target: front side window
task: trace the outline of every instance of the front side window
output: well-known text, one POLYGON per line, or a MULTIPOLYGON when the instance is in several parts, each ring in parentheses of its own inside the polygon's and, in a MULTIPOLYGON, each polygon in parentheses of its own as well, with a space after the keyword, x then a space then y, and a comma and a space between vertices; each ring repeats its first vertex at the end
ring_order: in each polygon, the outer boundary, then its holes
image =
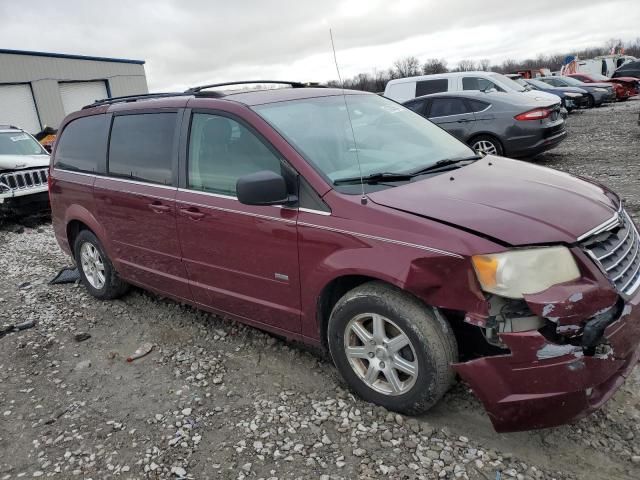
POLYGON ((337 95, 301 99, 254 106, 254 110, 268 122, 321 173, 330 181, 359 175, 358 160, 365 176, 380 172, 403 173, 428 167, 443 159, 460 159, 475 155, 471 149, 420 115, 383 97, 370 94, 350 94, 345 96, 337 95), (349 116, 346 109, 348 104, 349 116))
POLYGON ((430 118, 450 116, 468 113, 468 109, 462 99, 458 98, 437 98, 433 99, 429 115, 430 118))
POLYGON ((55 154, 55 167, 66 170, 85 172, 96 172, 101 164, 103 168, 106 155, 106 142, 108 131, 108 122, 106 114, 77 118, 67 125, 58 139, 55 154))
POLYGON ((263 143, 258 138, 254 133, 242 124, 228 117, 208 114, 195 113, 192 117, 188 158, 188 187, 192 189, 232 196, 236 196, 236 183, 239 178, 245 175, 267 170, 282 174, 282 165, 278 156, 263 143))
POLYGON ((108 170, 110 175, 142 181, 167 185, 172 183, 172 160, 174 156, 174 149, 177 113, 158 113, 123 115, 114 117, 111 132, 108 161, 108 170))
POLYGON ((464 77, 462 81, 463 86, 463 90, 474 90, 485 91, 492 88, 498 91, 505 91, 495 83, 485 78, 477 77, 464 77))
POLYGON ((0 132, 0 155, 47 155, 47 153, 41 145, 31 136, 23 132, 0 132))

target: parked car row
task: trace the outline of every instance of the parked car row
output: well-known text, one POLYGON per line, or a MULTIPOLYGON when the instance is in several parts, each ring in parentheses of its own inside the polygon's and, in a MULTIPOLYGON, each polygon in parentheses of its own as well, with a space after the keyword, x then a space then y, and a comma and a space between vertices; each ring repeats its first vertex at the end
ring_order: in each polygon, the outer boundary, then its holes
POLYGON ((560 143, 566 136, 565 123, 558 103, 550 105, 528 96, 512 93, 467 91, 454 94, 448 93, 433 94, 405 102, 405 106, 424 116, 479 152, 495 155, 517 157, 530 157, 549 149, 560 143))
POLYGON ((501 74, 490 72, 454 72, 444 74, 420 76, 391 80, 386 86, 384 96, 400 102, 417 113, 424 116, 476 150, 485 154, 504 155, 512 157, 532 157, 559 144, 566 137, 565 122, 567 107, 573 108, 583 102, 581 93, 574 94, 566 89, 536 88, 523 81, 513 79, 501 74))

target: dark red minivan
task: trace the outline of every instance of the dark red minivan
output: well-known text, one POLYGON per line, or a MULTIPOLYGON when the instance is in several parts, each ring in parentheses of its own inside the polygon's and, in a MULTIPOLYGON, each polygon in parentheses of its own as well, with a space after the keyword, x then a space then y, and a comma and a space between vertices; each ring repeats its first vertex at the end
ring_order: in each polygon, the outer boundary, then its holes
POLYGON ((480 398, 498 432, 554 426, 580 417, 602 405, 622 383, 640 356, 640 235, 618 197, 605 187, 554 170, 495 156, 478 157, 471 149, 419 115, 379 95, 286 83, 284 88, 224 92, 221 85, 194 88, 183 94, 156 94, 99 101, 65 118, 51 159, 50 194, 57 241, 75 259, 88 292, 100 299, 118 298, 132 284, 292 339, 326 348, 349 386, 363 398, 395 411, 416 415, 436 404, 459 374, 480 398))

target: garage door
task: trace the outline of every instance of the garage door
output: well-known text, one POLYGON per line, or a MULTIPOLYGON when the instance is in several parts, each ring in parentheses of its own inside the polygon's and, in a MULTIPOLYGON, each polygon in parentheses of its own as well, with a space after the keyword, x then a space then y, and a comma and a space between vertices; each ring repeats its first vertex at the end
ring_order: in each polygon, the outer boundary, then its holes
POLYGON ((16 85, 0 85, 0 124, 10 124, 21 128, 32 134, 39 132, 41 128, 31 88, 29 84, 20 84, 16 85))
POLYGON ((61 97, 65 113, 68 114, 79 110, 84 106, 93 103, 95 100, 104 99, 108 97, 105 81, 93 81, 91 82, 63 82, 59 83, 61 97))

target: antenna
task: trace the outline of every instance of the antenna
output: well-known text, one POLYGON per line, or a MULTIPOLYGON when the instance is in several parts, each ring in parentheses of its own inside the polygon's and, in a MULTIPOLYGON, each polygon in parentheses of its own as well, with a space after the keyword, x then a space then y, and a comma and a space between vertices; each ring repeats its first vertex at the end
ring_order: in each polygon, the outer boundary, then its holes
POLYGON ((359 173, 361 184, 361 205, 367 205, 367 198, 365 192, 361 165, 359 158, 359 153, 356 141, 355 134, 347 102, 343 79, 342 79, 339 68, 335 48, 332 32, 330 28, 330 36, 334 60, 341 88, 346 111, 352 136, 359 173))

